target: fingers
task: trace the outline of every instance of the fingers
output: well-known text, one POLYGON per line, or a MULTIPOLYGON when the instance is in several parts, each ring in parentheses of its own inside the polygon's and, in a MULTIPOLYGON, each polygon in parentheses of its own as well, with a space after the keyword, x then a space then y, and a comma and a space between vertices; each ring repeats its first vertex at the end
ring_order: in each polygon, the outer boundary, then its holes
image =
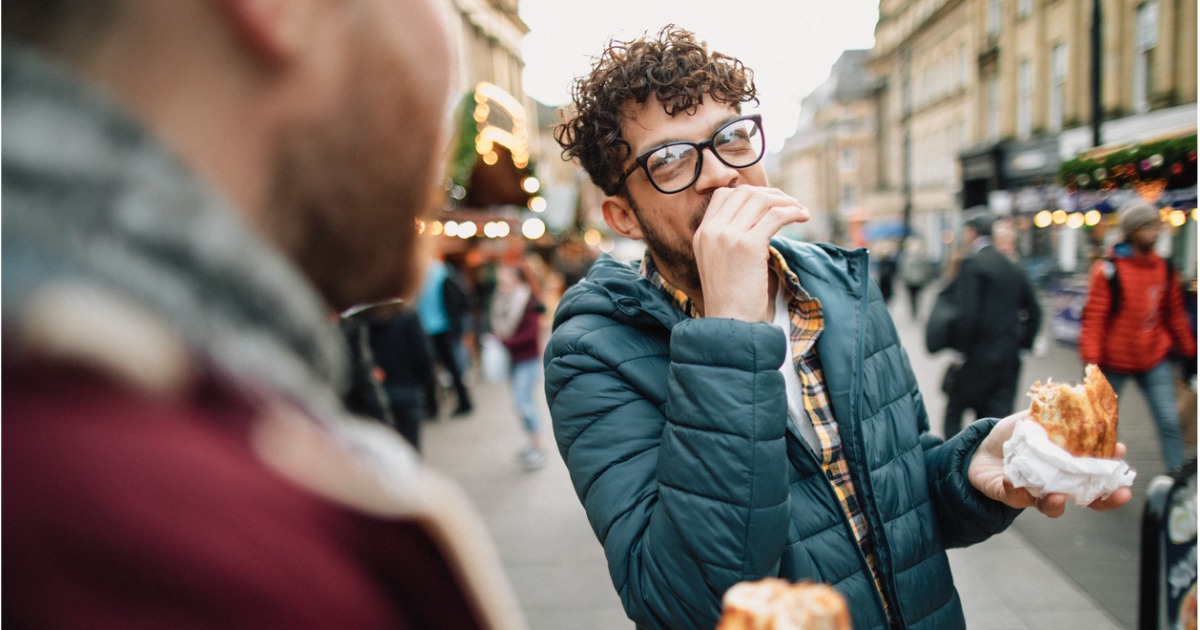
POLYGON ((1124 487, 1113 492, 1108 498, 1102 499, 1098 499, 1089 505, 1089 509, 1102 512, 1116 509, 1129 502, 1132 498, 1132 492, 1130 488, 1124 487))
POLYGON ((1123 459, 1127 452, 1127 448, 1125 444, 1120 442, 1117 442, 1115 450, 1114 459, 1123 459))
POLYGON ((777 189, 751 186, 741 186, 734 188, 725 188, 714 191, 701 226, 711 230, 735 234, 766 233, 767 239, 785 225, 808 220, 810 211, 793 198, 777 189))
POLYGON ((1060 493, 1052 493, 1035 500, 1035 506, 1041 513, 1051 518, 1058 518, 1065 512, 1067 496, 1060 493))

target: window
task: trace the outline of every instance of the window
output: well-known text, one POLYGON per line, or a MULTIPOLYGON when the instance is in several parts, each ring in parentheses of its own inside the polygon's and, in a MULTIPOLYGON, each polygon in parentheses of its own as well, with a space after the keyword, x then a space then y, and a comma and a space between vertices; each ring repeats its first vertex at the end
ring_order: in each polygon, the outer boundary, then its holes
POLYGON ((1051 132, 1057 133, 1063 129, 1064 119, 1064 106, 1067 71, 1067 45, 1060 42, 1053 47, 1051 55, 1051 71, 1048 110, 1048 127, 1051 132))
POLYGON ((1019 65, 1018 78, 1017 134, 1020 139, 1027 139, 1031 136, 1032 130, 1033 82, 1032 64, 1029 60, 1022 60, 1019 65))
POLYGON ((1001 104, 1000 83, 998 75, 993 75, 987 79, 987 84, 986 95, 987 101, 986 105, 987 111, 987 136, 989 140, 994 142, 1000 140, 1001 128, 1001 104))
POLYGON ((841 204, 843 208, 848 208, 853 207, 856 203, 855 187, 851 184, 843 184, 842 189, 842 197, 841 204))
POLYGON ((993 38, 998 37, 1001 31, 1002 11, 1002 0, 988 0, 987 9, 987 34, 989 38, 993 38))
POLYGON ((1136 113, 1144 113, 1150 110, 1150 99, 1153 88, 1153 75, 1154 56, 1158 42, 1159 17, 1157 0, 1151 0, 1137 7, 1135 22, 1135 53, 1133 73, 1133 108, 1136 113))
POLYGON ((857 153, 854 149, 848 148, 843 148, 840 155, 839 162, 839 167, 841 171, 852 172, 857 170, 857 153))
POLYGON ((1022 18, 1027 18, 1033 13, 1033 0, 1018 0, 1018 16, 1022 18))

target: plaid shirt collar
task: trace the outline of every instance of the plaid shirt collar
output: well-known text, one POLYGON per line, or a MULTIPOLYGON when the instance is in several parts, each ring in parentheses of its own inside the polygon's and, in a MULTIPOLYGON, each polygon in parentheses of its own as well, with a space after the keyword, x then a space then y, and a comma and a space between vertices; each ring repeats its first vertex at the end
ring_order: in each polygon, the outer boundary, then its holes
MULTIPOLYGON (((653 285, 665 294, 673 305, 687 316, 691 318, 696 318, 700 316, 694 302, 686 293, 670 284, 659 272, 648 250, 642 260, 639 270, 640 275, 647 278, 653 285)), ((775 247, 769 247, 769 268, 780 280, 788 293, 788 301, 812 299, 809 295, 801 286, 798 278, 789 268, 781 253, 775 247)))

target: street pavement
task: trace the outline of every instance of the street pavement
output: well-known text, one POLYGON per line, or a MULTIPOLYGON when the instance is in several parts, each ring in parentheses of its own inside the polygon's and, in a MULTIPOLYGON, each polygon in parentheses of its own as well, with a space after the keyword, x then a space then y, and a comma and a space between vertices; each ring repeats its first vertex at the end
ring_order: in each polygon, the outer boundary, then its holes
MULTIPOLYGON (((473 499, 488 526, 532 630, 631 628, 609 579, 604 556, 575 495, 562 459, 551 447, 545 468, 525 472, 516 458, 525 441, 504 383, 487 382, 475 374, 471 388, 476 407, 470 416, 429 421, 423 425, 423 453, 428 463, 458 481, 473 499)), ((1115 512, 1098 515, 1071 505, 1063 518, 1051 520, 1033 511, 1022 515, 1011 529, 977 546, 948 552, 970 629, 977 630, 1104 630, 1136 626, 1138 534, 1144 490, 1152 475, 1162 472, 1157 443, 1144 402, 1133 385, 1121 396, 1121 439, 1129 445, 1128 459, 1138 472, 1136 501, 1115 512)), ((910 320, 905 295, 894 304, 894 317, 925 397, 935 433, 940 431, 944 399, 937 386, 950 356, 926 354, 919 324, 910 320)), ((1079 381, 1083 372, 1073 349, 1050 342, 1042 353, 1027 360, 1022 378, 1025 386, 1034 380, 1079 381)), ((544 401, 541 408, 547 421, 542 433, 546 446, 553 443, 544 401)))

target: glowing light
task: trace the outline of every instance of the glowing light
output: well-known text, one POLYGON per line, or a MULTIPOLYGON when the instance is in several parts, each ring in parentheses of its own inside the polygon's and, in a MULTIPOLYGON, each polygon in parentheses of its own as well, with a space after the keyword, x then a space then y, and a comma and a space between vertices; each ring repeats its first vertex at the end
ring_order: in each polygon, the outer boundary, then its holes
POLYGON ((1094 209, 1089 211, 1085 214, 1085 221, 1086 225, 1091 226, 1095 226, 1099 224, 1102 218, 1102 214, 1097 210, 1094 209))
POLYGON ((530 210, 536 213, 540 213, 546 210, 548 204, 545 198, 538 196, 534 196, 528 202, 528 206, 530 210))
POLYGON ((600 243, 599 248, 602 252, 607 253, 611 253, 615 247, 615 243, 611 240, 606 239, 600 243))
POLYGON ((1052 221, 1052 213, 1046 209, 1037 213, 1034 218, 1033 222, 1036 227, 1045 228, 1051 225, 1052 221))
POLYGON ((1076 229, 1082 228, 1085 223, 1085 218, 1083 214, 1078 212, 1070 214, 1067 219, 1067 228, 1076 229))
POLYGON ((1059 209, 1052 212, 1052 220, 1054 224, 1061 225, 1067 222, 1068 215, 1065 210, 1059 209))
POLYGON ((489 222, 484 226, 483 233, 488 238, 502 238, 508 236, 510 229, 506 221, 495 221, 493 222, 489 222))
POLYGON ((480 103, 475 108, 473 114, 474 120, 478 123, 482 123, 486 120, 489 113, 490 113, 490 109, 486 103, 480 103))
POLYGON ((1197 208, 1193 208, 1190 212, 1191 218, 1193 222, 1197 222, 1197 208))
POLYGON ((427 225, 425 221, 420 219, 415 219, 415 227, 417 234, 422 235, 427 231, 427 225))
POLYGON ((472 221, 466 221, 458 225, 458 237, 462 239, 468 239, 474 237, 478 231, 477 225, 472 221))
POLYGON ((498 154, 494 151, 488 151, 482 155, 482 160, 485 164, 490 166, 495 165, 498 161, 498 154))
POLYGON ((1187 222, 1187 214, 1180 210, 1171 211, 1170 218, 1170 224, 1176 228, 1181 227, 1187 222))
POLYGON ((443 229, 443 233, 449 237, 454 237, 458 235, 459 225, 456 221, 447 221, 444 225, 443 229))
POLYGON ((536 193, 540 188, 540 182, 535 176, 528 176, 522 180, 521 185, 524 191, 530 194, 536 193))
POLYGON ((583 239, 587 245, 595 247, 601 242, 601 235, 599 231, 595 229, 590 229, 585 232, 583 239))
POLYGON ((522 233, 525 238, 531 240, 536 240, 542 237, 546 231, 546 226, 544 222, 537 218, 528 218, 522 225, 522 233))

